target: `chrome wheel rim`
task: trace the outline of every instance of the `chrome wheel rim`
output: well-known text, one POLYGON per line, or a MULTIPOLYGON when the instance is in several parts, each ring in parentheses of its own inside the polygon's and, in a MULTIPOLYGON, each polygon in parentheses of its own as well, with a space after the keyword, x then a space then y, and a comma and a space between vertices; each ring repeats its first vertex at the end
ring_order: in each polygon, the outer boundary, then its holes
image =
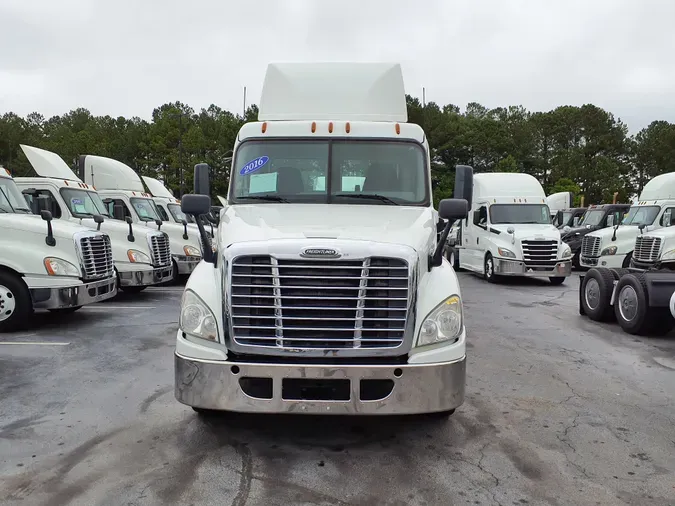
POLYGON ((623 287, 620 292, 618 297, 619 309, 621 316, 624 320, 629 322, 635 319, 638 313, 638 300, 636 292, 633 287, 628 285, 623 287))
POLYGON ((486 273, 488 278, 491 278, 493 274, 493 262, 491 258, 488 258, 486 261, 486 273))
POLYGON ((0 285, 0 322, 6 320, 10 318, 14 312, 16 308, 16 300, 13 294, 10 289, 3 285, 0 285))

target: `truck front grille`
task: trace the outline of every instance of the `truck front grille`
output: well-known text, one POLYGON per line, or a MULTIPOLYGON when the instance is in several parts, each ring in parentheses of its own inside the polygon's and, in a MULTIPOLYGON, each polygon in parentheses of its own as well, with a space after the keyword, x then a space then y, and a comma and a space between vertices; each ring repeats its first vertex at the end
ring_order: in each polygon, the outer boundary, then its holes
POLYGON ((645 236, 638 236, 636 240, 633 256, 634 259, 641 262, 652 263, 656 262, 658 259, 661 246, 661 238, 657 238, 645 236))
POLYGON ((81 237, 79 241, 79 245, 83 268, 84 270, 83 275, 85 280, 92 280, 106 278, 112 276, 114 269, 112 250, 109 235, 101 233, 94 235, 81 237))
POLYGON ((549 270, 556 266, 557 260, 558 242, 554 240, 522 240, 523 259, 526 266, 533 269, 538 269, 549 270))
POLYGON ((159 232, 152 235, 150 239, 150 248, 152 256, 153 267, 161 267, 169 265, 171 262, 171 256, 169 238, 167 234, 163 232, 159 232))
POLYGON ((600 250, 600 246, 601 238, 587 235, 582 239, 581 256, 586 257, 599 257, 600 250))
POLYGON ((303 349, 374 349, 395 348, 402 345, 409 311, 409 274, 407 262, 398 258, 372 257, 362 260, 283 260, 266 256, 241 256, 233 260, 230 299, 234 343, 244 346, 303 349))

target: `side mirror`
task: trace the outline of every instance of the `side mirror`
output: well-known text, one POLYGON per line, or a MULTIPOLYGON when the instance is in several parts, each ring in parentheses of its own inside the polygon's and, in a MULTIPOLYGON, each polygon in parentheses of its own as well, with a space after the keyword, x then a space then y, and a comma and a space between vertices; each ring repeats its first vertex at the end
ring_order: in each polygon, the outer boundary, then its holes
POLYGON ((37 204, 38 208, 41 212, 45 210, 48 210, 49 206, 49 197, 46 195, 39 195, 36 200, 37 200, 37 204))
POLYGON ((154 221, 158 228, 158 230, 160 230, 162 223, 163 222, 159 219, 155 219, 154 221))
POLYGON ((43 210, 39 213, 42 219, 47 222, 47 236, 45 240, 47 245, 52 247, 56 245, 56 241, 53 235, 53 231, 51 222, 52 220, 52 213, 47 210, 43 210))
POLYGON ((455 221, 463 219, 467 217, 469 204, 464 198, 455 198, 451 199, 442 199, 439 204, 438 214, 441 219, 447 220, 445 227, 441 233, 434 252, 428 259, 428 270, 442 265, 443 251, 448 236, 451 228, 455 221))
MULTIPOLYGON (((458 165, 454 168, 456 172, 455 176, 454 197, 456 199, 462 199, 466 200, 468 204, 467 213, 471 210, 473 191, 473 169, 471 166, 463 165, 458 165)), ((439 212, 440 210, 440 204, 439 206, 439 212)))
POLYGON ((124 208, 123 206, 118 204, 113 206, 113 215, 114 219, 125 221, 126 221, 125 216, 124 208))
MULTIPOLYGON (((183 213, 190 215, 194 217, 199 230, 202 247, 204 261, 210 263, 215 263, 214 253, 211 244, 211 242, 204 227, 203 222, 199 217, 206 214, 210 211, 211 204, 211 200, 208 195, 194 194, 183 195, 181 202, 181 209, 183 213)), ((195 177, 197 171, 195 169, 195 177)))
POLYGON ((104 217, 101 215, 94 215, 93 218, 94 222, 97 223, 97 231, 100 231, 101 225, 104 221, 104 217))
POLYGON ((205 163, 195 164, 194 171, 194 194, 210 196, 210 189, 209 174, 210 168, 208 164, 205 163))
POLYGON ((609 215, 607 218, 607 227, 612 227, 614 224, 614 215, 609 215))

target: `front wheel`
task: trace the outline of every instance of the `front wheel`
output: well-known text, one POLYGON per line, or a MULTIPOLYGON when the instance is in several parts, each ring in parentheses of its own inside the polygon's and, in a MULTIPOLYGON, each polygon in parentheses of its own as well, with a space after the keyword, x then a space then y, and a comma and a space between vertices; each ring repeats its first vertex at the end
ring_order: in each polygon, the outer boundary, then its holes
POLYGON ((549 279, 551 284, 555 286, 557 286, 563 284, 566 278, 564 277, 550 277, 549 279))
POLYGON ((454 247, 449 247, 446 251, 446 257, 448 261, 452 266, 455 271, 459 271, 460 269, 459 259, 458 252, 454 247))
POLYGON ((484 277, 488 282, 493 283, 497 282, 497 277, 494 272, 494 260, 491 254, 487 253, 484 263, 484 277))
POLYGON ((32 300, 28 288, 20 278, 14 274, 7 272, 0 272, 0 332, 9 332, 21 329, 25 325, 33 311, 32 300))

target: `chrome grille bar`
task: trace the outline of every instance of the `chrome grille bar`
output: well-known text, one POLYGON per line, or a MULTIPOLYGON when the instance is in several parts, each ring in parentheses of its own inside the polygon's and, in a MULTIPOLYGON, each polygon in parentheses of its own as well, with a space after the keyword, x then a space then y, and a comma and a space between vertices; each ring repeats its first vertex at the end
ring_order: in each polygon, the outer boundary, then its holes
POLYGON ((91 234, 80 235, 79 240, 77 243, 83 270, 83 278, 87 280, 100 279, 112 276, 114 269, 112 250, 109 235, 101 233, 91 234))
POLYGON ((661 247, 661 238, 658 238, 646 236, 637 236, 633 256, 635 260, 648 263, 653 263, 658 260, 661 247))
POLYGON ((557 261, 558 242, 555 240, 521 240, 523 254, 523 258, 525 265, 531 268, 540 268, 551 269, 556 265, 557 261))
POLYGON ((234 257, 231 268, 229 312, 231 316, 232 338, 237 345, 251 347, 316 350, 335 349, 372 349, 395 348, 402 345, 409 313, 410 281, 407 261, 398 258, 372 257, 356 260, 321 260, 275 258, 268 255, 234 257))
POLYGON ((601 238, 585 235, 582 241, 581 256, 588 257, 599 257, 600 239, 601 238))

